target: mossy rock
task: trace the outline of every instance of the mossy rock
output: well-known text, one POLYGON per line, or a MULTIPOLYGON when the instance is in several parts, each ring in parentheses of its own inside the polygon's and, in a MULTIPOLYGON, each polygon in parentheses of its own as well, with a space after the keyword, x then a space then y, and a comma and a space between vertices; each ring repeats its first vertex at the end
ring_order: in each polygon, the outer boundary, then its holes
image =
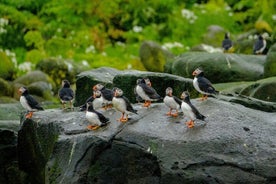
POLYGON ((207 32, 208 33, 204 34, 203 39, 203 43, 216 47, 221 47, 222 40, 224 39, 224 36, 226 32, 223 28, 217 25, 212 25, 207 28, 207 32))
POLYGON ((14 92, 13 96, 17 99, 19 99, 19 96, 17 92, 20 87, 23 86, 27 87, 29 90, 30 94, 35 95, 42 98, 50 100, 52 97, 53 89, 55 86, 55 84, 48 75, 41 71, 32 71, 14 80, 13 85, 14 92))
POLYGON ((0 77, 7 80, 12 80, 14 78, 15 70, 14 64, 12 62, 8 57, 5 52, 1 51, 0 52, 0 77))
POLYGON ((174 57, 174 55, 168 51, 162 48, 161 46, 154 42, 150 41, 146 41, 142 43, 139 53, 141 61, 146 69, 149 71, 156 72, 163 72, 165 68, 165 64, 167 63, 169 59, 174 57))
POLYGON ((242 81, 254 81, 263 78, 263 66, 265 62, 265 56, 244 55, 238 54, 211 53, 201 52, 189 52, 181 55, 174 60, 172 67, 172 74, 177 75, 188 78, 193 78, 192 73, 197 67, 202 67, 205 72, 206 77, 213 83, 231 82, 242 81))
POLYGON ((271 46, 267 55, 266 62, 264 66, 264 73, 265 77, 267 77, 276 76, 276 45, 275 43, 272 47, 271 46))
POLYGON ((77 75, 76 84, 76 89, 75 106, 78 106, 84 104, 87 98, 89 98, 92 94, 92 87, 98 83, 100 83, 104 84, 107 88, 111 88, 112 87, 112 83, 114 76, 122 72, 118 70, 113 68, 106 67, 102 67, 100 68, 83 72, 77 75))
POLYGON ((52 89, 49 83, 43 81, 40 81, 32 83, 26 87, 28 88, 28 89, 31 94, 34 95, 42 97, 45 99, 50 100, 53 98, 52 89))
POLYGON ((55 85, 55 86, 53 89, 56 94, 58 90, 62 82, 62 80, 66 79, 70 81, 71 84, 75 83, 75 78, 78 73, 80 73, 80 70, 74 62, 57 58, 49 58, 47 59, 42 60, 36 65, 36 69, 40 70, 44 72, 51 78, 55 85))
POLYGON ((169 74, 164 73, 150 72, 146 72, 138 71, 132 70, 134 71, 128 71, 122 72, 122 73, 115 76, 113 80, 113 86, 121 88, 124 92, 124 95, 133 103, 137 103, 136 98, 134 94, 134 87, 135 89, 137 79, 142 78, 149 78, 152 84, 152 86, 161 97, 165 97, 165 91, 167 87, 172 87, 173 89, 173 94, 178 97, 180 97, 181 93, 186 90, 190 92, 191 96, 193 97, 197 96, 197 93, 194 88, 192 84, 192 80, 190 79, 185 78, 169 74))
POLYGON ((241 90, 240 94, 255 98, 266 101, 272 102, 276 102, 276 97, 275 93, 276 89, 276 77, 272 77, 270 78, 269 78, 257 81, 241 90))
POLYGON ((1 78, 0 79, 0 90, 1 88, 0 92, 0 96, 11 96, 12 94, 12 89, 11 84, 7 81, 1 78))

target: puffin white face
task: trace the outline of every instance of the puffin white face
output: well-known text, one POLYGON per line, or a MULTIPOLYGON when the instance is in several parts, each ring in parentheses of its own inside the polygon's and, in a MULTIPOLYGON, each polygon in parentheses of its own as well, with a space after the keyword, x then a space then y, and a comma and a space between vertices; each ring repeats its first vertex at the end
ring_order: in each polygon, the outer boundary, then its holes
POLYGON ((184 91, 181 95, 181 99, 184 99, 189 96, 189 93, 186 91, 184 91))
POLYGON ((116 87, 114 94, 115 97, 118 97, 123 95, 123 91, 121 89, 117 88, 116 87))
POLYGON ((146 84, 146 85, 151 86, 151 82, 150 79, 146 78, 144 79, 146 84))
POLYGON ((24 87, 20 87, 18 91, 19 91, 20 94, 23 94, 27 89, 24 87))
POLYGON ((94 91, 93 92, 93 97, 96 98, 97 98, 101 96, 101 92, 98 90, 94 91))
POLYGON ((172 96, 172 93, 173 91, 171 87, 168 87, 166 90, 166 95, 171 96, 172 96))
POLYGON ((197 76, 201 73, 204 72, 200 69, 198 68, 195 70, 194 71, 192 74, 193 76, 197 76))
POLYGON ((104 86, 101 84, 96 84, 93 88, 94 92, 96 90, 101 90, 104 86))

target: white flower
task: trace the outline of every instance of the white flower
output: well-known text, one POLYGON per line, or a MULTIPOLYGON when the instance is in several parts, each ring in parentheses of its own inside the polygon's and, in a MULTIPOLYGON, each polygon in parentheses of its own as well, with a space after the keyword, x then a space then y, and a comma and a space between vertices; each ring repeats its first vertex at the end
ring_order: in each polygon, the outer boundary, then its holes
POLYGON ((276 20, 276 14, 274 14, 273 16, 272 14, 272 18, 275 22, 276 20))
POLYGON ((94 45, 90 45, 90 46, 86 48, 85 53, 91 53, 89 52, 94 53, 95 53, 96 49, 95 51, 95 46, 94 45))
POLYGON ((137 33, 142 32, 143 28, 140 26, 134 26, 133 29, 133 31, 137 33))
POLYGON ((83 60, 82 63, 83 66, 89 66, 88 62, 85 60, 83 60))
POLYGON ((20 64, 18 67, 18 69, 24 72, 28 72, 31 71, 32 67, 32 63, 28 61, 24 61, 26 62, 20 64))

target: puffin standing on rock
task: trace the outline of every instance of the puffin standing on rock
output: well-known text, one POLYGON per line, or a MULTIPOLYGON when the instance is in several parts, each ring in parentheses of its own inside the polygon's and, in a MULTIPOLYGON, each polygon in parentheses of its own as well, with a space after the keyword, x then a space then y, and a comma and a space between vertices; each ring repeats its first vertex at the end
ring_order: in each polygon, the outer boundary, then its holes
POLYGON ((93 90, 95 91, 98 90, 102 93, 101 94, 102 97, 105 110, 108 108, 111 108, 112 106, 113 91, 112 90, 107 88, 101 84, 97 84, 93 86, 93 90))
POLYGON ((157 101, 162 99, 161 97, 156 91, 152 86, 151 88, 151 84, 148 79, 140 79, 142 80, 137 80, 138 84, 136 85, 135 90, 138 96, 139 96, 145 101, 143 105, 144 107, 148 107, 150 106, 152 101, 157 101))
POLYGON ((93 104, 92 102, 88 102, 86 105, 87 108, 86 113, 86 119, 87 119, 89 123, 92 123, 86 127, 88 128, 86 129, 91 130, 96 130, 100 127, 107 125, 109 123, 109 119, 104 116, 104 115, 97 111, 93 108, 93 104))
POLYGON ((86 101, 86 103, 81 106, 80 107, 80 111, 85 111, 87 108, 87 104, 88 102, 92 102, 93 104, 94 109, 96 110, 101 108, 102 106, 103 108, 103 99, 101 95, 101 92, 98 90, 94 91, 93 90, 93 95, 89 97, 86 101))
POLYGON ((18 90, 21 96, 20 98, 20 102, 24 109, 25 108, 28 112, 25 117, 28 119, 32 118, 33 112, 36 111, 40 110, 44 110, 38 103, 29 93, 27 88, 25 87, 20 87, 19 90, 18 90))
POLYGON ((202 69, 198 68, 197 69, 193 71, 192 75, 194 76, 193 83, 194 88, 200 93, 204 96, 201 99, 202 101, 207 100, 209 94, 210 95, 217 95, 218 93, 212 85, 212 84, 208 79, 204 77, 204 73, 202 69))
POLYGON ((114 88, 114 96, 112 100, 113 107, 118 111, 120 111, 122 114, 121 118, 117 121, 124 123, 128 121, 128 116, 130 113, 134 113, 137 114, 137 110, 134 109, 131 104, 129 100, 124 95, 123 97, 123 92, 122 90, 118 88, 114 88), (125 116, 126 114, 126 118, 125 116))
POLYGON ((169 86, 166 90, 166 95, 163 100, 166 106, 169 107, 169 112, 166 114, 169 116, 177 117, 178 115, 178 109, 180 108, 182 101, 178 98, 172 95, 173 91, 174 90, 170 87, 169 86), (172 113, 172 110, 175 110, 176 112, 177 113, 172 113))
POLYGON ((70 82, 67 80, 63 80, 62 83, 62 88, 59 90, 58 95, 62 104, 62 108, 65 109, 66 107, 66 103, 70 102, 69 103, 70 105, 70 109, 73 109, 73 105, 72 103, 74 99, 74 92, 70 87, 70 82))
POLYGON ((188 127, 189 128, 193 128, 194 126, 194 121, 197 119, 204 121, 206 117, 199 112, 190 101, 190 96, 188 92, 186 91, 184 91, 181 95, 181 99, 183 99, 181 106, 181 108, 185 116, 186 116, 191 119, 189 120, 191 121, 187 121, 186 124, 188 127))

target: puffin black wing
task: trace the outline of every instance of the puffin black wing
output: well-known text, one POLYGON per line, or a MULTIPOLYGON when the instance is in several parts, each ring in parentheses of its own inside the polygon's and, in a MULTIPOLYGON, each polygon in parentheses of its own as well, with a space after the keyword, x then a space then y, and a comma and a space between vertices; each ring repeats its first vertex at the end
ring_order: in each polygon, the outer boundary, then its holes
POLYGON ((190 101, 187 101, 189 102, 185 102, 189 104, 192 109, 193 112, 196 116, 196 118, 204 121, 206 117, 200 113, 190 101))
POLYGON ((109 101, 112 101, 113 95, 113 91, 109 89, 105 88, 102 90, 101 89, 101 93, 104 98, 109 101))
POLYGON ((87 103, 92 102, 94 101, 94 97, 92 96, 91 96, 86 100, 85 104, 81 105, 80 107, 80 111, 85 111, 87 107, 87 103))
POLYGON ((212 94, 216 94, 217 92, 213 86, 212 85, 212 84, 207 78, 203 77, 198 77, 197 79, 199 86, 200 90, 201 90, 208 93, 212 94))
POLYGON ((177 104, 179 104, 181 107, 182 101, 183 100, 181 100, 175 96, 173 96, 173 97, 177 104))
POLYGON ((38 103, 31 95, 25 95, 25 97, 29 105, 32 109, 44 110, 38 103))
POLYGON ((107 123, 109 120, 109 118, 106 118, 104 115, 97 111, 93 111, 98 115, 100 121, 103 123, 107 123))
POLYGON ((126 103, 126 105, 127 111, 132 112, 137 114, 137 110, 133 109, 133 107, 130 102, 129 99, 124 96, 122 96, 122 97, 126 103))
POLYGON ((140 84, 139 84, 143 89, 146 94, 152 99, 161 99, 161 96, 157 93, 155 89, 147 85, 147 84, 142 83, 140 84))
POLYGON ((61 90, 60 88, 59 95, 60 99, 61 99, 65 101, 69 101, 73 99, 74 97, 74 93, 72 89, 70 88, 62 88, 61 90))
POLYGON ((222 46, 225 50, 229 50, 232 46, 232 41, 229 39, 225 39, 224 41, 223 39, 222 46))

